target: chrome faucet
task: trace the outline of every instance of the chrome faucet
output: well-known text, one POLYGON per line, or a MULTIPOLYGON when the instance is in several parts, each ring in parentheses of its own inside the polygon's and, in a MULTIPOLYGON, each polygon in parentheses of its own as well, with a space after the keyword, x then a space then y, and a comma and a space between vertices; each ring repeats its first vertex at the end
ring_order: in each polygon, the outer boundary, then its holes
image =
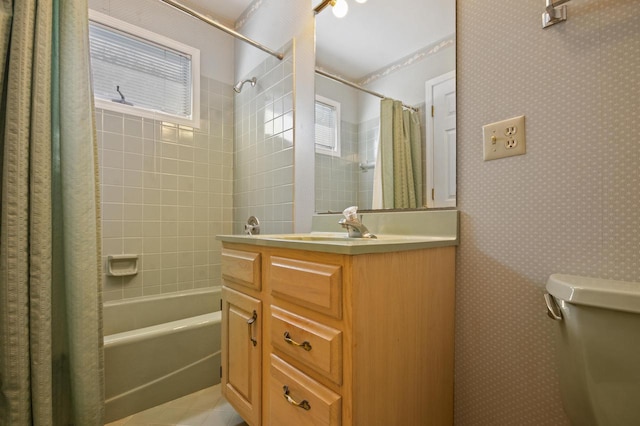
POLYGON ((374 234, 370 233, 366 226, 358 219, 357 214, 357 206, 353 206, 346 208, 343 212, 344 218, 340 219, 338 223, 343 227, 347 229, 349 237, 352 238, 366 238, 375 239, 377 238, 374 234))
POLYGON ((260 233, 260 224, 258 218, 254 216, 250 216, 247 221, 247 222, 244 226, 245 234, 250 235, 259 235, 260 233))

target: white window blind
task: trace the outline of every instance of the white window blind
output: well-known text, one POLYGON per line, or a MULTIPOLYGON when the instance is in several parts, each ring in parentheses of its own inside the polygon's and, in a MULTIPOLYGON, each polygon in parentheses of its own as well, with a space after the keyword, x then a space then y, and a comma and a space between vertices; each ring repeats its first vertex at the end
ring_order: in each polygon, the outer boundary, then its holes
MULTIPOLYGON (((189 120, 198 118, 194 112, 195 101, 194 96, 194 66, 199 66, 199 58, 194 63, 192 54, 174 49, 156 42, 113 27, 113 22, 105 24, 91 20, 89 29, 91 62, 94 94, 97 99, 105 101, 100 106, 130 105, 137 109, 159 112, 172 116, 189 120), (117 87, 124 97, 123 102, 117 87)), ((141 30, 147 34, 151 33, 141 30)))
POLYGON ((315 105, 315 137, 316 151, 322 153, 340 156, 339 132, 340 114, 340 107, 339 103, 317 95, 315 105))

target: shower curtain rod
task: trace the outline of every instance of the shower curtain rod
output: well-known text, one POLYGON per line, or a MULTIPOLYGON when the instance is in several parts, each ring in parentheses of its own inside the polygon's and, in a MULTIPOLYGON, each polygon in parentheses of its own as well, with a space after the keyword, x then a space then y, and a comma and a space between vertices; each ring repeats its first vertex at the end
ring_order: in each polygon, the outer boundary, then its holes
MULTIPOLYGON (((381 94, 364 88, 356 84, 342 78, 326 72, 320 69, 316 68, 315 72, 320 75, 346 85, 374 96, 384 99, 389 98, 381 94)), ((402 103, 403 107, 417 112, 418 108, 402 103)))
POLYGON ((228 34, 257 48, 281 60, 285 57, 282 53, 276 52, 245 36, 209 18, 195 10, 188 7, 178 2, 171 0, 159 0, 166 4, 206 23, 228 34))

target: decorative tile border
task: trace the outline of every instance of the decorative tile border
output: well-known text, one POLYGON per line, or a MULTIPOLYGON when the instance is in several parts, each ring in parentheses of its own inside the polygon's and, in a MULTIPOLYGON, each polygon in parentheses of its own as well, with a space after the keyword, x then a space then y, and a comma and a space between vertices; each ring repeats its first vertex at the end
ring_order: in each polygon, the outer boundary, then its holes
POLYGON ((248 19, 262 6, 263 0, 254 0, 243 12, 240 16, 235 23, 235 29, 237 30, 241 29, 248 19))
POLYGON ((455 47, 456 39, 455 34, 452 35, 432 44, 428 45, 412 54, 405 57, 395 62, 390 64, 386 67, 372 73, 365 77, 356 84, 363 86, 369 84, 396 71, 412 65, 417 62, 437 53, 441 50, 447 48, 455 47))

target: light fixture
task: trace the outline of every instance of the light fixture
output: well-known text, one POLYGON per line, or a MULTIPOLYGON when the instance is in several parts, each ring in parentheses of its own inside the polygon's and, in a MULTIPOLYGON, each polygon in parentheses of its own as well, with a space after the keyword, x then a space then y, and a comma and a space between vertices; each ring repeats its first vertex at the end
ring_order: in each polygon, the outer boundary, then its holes
POLYGON ((314 14, 318 14, 319 13, 330 4, 333 6, 335 5, 336 1, 337 0, 323 0, 319 5, 314 8, 314 14))
MULTIPOLYGON (((326 6, 331 5, 333 10, 333 14, 337 17, 340 18, 344 17, 348 11, 348 5, 346 0, 323 0, 319 5, 314 8, 314 14, 320 13, 326 6)), ((356 2, 360 3, 364 3, 368 0, 355 0, 356 2)))
POLYGON ((336 0, 332 10, 334 15, 335 16, 339 18, 343 17, 347 14, 348 10, 348 5, 346 1, 347 0, 336 0))

